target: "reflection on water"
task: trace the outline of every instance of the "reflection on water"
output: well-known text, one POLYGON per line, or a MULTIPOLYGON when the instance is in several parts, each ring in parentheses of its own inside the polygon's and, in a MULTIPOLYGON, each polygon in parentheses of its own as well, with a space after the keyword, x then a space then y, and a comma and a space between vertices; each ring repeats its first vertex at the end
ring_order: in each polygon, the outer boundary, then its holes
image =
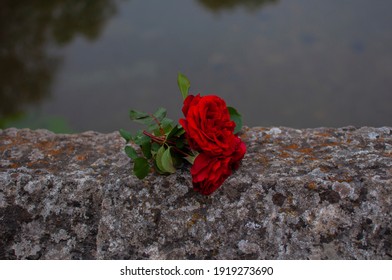
POLYGON ((216 12, 223 9, 231 9, 235 8, 239 6, 243 6, 250 10, 253 10, 261 7, 266 4, 275 3, 279 2, 277 1, 279 0, 196 0, 206 7, 211 10, 215 12, 216 12))
POLYGON ((50 95, 51 85, 62 58, 48 53, 52 44, 63 45, 70 43, 77 35, 82 35, 90 40, 96 40, 108 18, 114 15, 115 11, 114 1, 108 0, 37 0, 33 1, 27 0, 2 0, 0 4, 0 90, 0 128, 5 127, 7 123, 23 116, 23 111, 27 104, 37 104, 50 95))
POLYGON ((49 128, 58 131, 74 131, 95 130, 107 132, 120 128, 137 129, 127 118, 128 108, 154 112, 159 106, 167 107, 171 119, 181 118, 181 98, 175 81, 178 70, 184 73, 192 80, 191 92, 205 94, 214 93, 219 95, 243 114, 245 124, 251 126, 281 126, 302 127, 362 125, 377 126, 392 125, 392 111, 390 107, 392 100, 392 18, 390 14, 392 1, 340 0, 143 0, 122 1, 118 0, 56 0, 19 1, 3 0, 0 4, 0 127, 21 126, 49 128))

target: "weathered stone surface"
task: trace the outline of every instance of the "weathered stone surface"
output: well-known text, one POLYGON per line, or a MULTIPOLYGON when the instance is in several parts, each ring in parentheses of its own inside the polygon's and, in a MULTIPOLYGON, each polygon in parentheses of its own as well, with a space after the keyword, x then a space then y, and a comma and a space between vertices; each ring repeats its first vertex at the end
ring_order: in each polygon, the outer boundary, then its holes
POLYGON ((298 130, 287 128, 245 128, 241 137, 247 143, 248 151, 239 170, 212 196, 205 197, 193 192, 188 167, 170 176, 149 176, 142 182, 130 173, 130 162, 123 152, 124 142, 117 133, 107 134, 88 132, 76 135, 58 135, 42 130, 37 131, 9 129, 0 131, 0 259, 392 259, 392 128, 359 128, 348 127, 339 129, 322 128, 298 130))

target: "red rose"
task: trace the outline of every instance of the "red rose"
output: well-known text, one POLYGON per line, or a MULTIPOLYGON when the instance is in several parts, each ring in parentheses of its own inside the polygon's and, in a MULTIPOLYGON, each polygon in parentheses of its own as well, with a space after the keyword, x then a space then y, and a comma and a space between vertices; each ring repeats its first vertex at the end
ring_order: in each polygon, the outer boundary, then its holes
POLYGON ((237 169, 246 151, 246 147, 239 137, 234 134, 235 123, 230 120, 230 115, 225 102, 219 97, 212 95, 203 97, 190 95, 184 100, 183 112, 186 119, 180 119, 180 123, 184 128, 190 147, 200 153, 196 158, 191 169, 192 181, 195 190, 205 195, 209 195, 219 188, 228 177, 232 174, 233 170, 237 169))
POLYGON ((183 111, 185 118, 179 121, 185 130, 190 147, 194 150, 205 153, 212 156, 228 156, 235 152, 236 141, 237 143, 236 137, 233 133, 236 124, 230 120, 230 116, 225 101, 217 96, 212 95, 200 97, 200 95, 195 96, 189 95, 184 102, 183 111))
POLYGON ((244 156, 246 152, 246 147, 244 143, 236 136, 236 142, 233 154, 229 156, 210 156, 205 153, 201 153, 197 156, 191 169, 192 181, 194 190, 204 195, 209 195, 219 188, 228 177, 232 174, 233 170, 238 169, 240 163, 244 156))
POLYGON ((231 175, 233 170, 237 169, 245 153, 246 149, 245 145, 241 140, 236 153, 231 157, 211 157, 203 153, 202 153, 197 156, 191 169, 192 181, 194 190, 204 195, 209 195, 219 188, 227 178, 231 175))
POLYGON ((231 168, 234 170, 238 169, 240 163, 244 156, 246 152, 246 145, 241 140, 241 139, 236 136, 236 142, 235 149, 234 153, 230 156, 230 160, 231 168))
POLYGON ((196 158, 194 163, 191 169, 192 179, 194 190, 204 195, 209 195, 219 188, 226 179, 228 177, 232 174, 232 170, 230 164, 230 158, 226 158, 210 157, 205 154, 199 154, 196 158))

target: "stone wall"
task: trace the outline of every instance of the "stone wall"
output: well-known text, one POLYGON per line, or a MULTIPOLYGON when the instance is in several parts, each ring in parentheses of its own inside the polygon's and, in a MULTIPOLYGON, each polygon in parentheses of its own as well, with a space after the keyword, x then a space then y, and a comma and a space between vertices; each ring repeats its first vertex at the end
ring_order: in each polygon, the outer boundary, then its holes
POLYGON ((359 128, 349 127, 337 129, 323 128, 298 130, 289 128, 257 128, 244 128, 241 137, 247 145, 248 151, 239 170, 225 182, 219 190, 209 197, 202 196, 192 190, 189 166, 170 176, 149 175, 143 182, 132 175, 130 161, 123 153, 124 142, 117 133, 105 134, 90 132, 73 135, 57 135, 44 130, 33 131, 12 129, 0 130, 0 259, 392 259, 392 128, 359 128))

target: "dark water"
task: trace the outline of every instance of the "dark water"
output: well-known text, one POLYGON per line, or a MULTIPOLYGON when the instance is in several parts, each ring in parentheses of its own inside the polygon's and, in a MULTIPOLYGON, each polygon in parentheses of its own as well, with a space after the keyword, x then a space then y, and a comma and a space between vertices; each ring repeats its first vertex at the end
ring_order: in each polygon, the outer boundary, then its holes
POLYGON ((181 116, 181 96, 176 83, 177 72, 181 71, 191 79, 193 93, 218 94, 243 114, 245 124, 252 126, 289 126, 298 128, 324 126, 338 127, 347 125, 364 126, 392 126, 392 1, 388 0, 205 0, 34 0, 3 0, 0 4, 0 128, 10 126, 52 129, 57 132, 75 132, 89 130, 108 132, 121 128, 136 129, 128 119, 128 109, 133 108, 152 112, 159 106, 167 107, 170 117, 176 119, 181 116))

